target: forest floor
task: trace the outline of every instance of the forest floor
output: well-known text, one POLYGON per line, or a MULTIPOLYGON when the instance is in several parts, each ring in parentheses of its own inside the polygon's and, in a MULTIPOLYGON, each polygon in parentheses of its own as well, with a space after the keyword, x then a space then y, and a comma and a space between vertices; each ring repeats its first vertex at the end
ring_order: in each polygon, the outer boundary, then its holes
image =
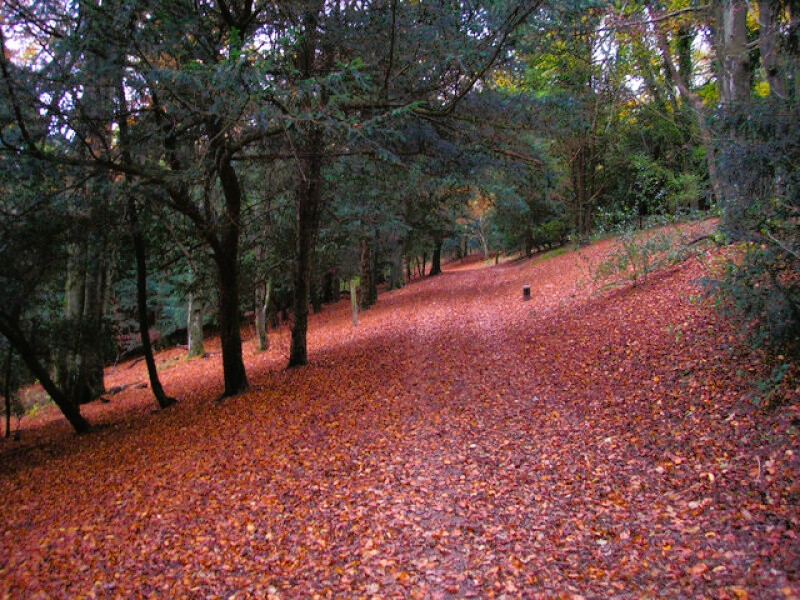
POLYGON ((158 355, 163 385, 180 403, 159 413, 147 389, 144 363, 121 363, 107 372, 107 387, 130 385, 124 391, 83 408, 96 430, 85 436, 71 435, 63 419, 49 408, 23 421, 22 440, 0 444, 0 598, 154 597, 209 598, 634 598, 800 598, 800 393, 787 387, 781 406, 764 408, 758 397, 770 370, 701 296, 697 281, 714 261, 714 251, 651 274, 644 282, 602 291, 590 271, 615 246, 609 239, 574 252, 486 266, 481 260, 450 264, 443 274, 386 294, 352 326, 347 302, 326 308, 309 322, 309 366, 285 371, 289 337, 285 327, 271 333, 271 350, 257 354, 250 338, 244 348, 251 389, 241 396, 214 403, 222 388, 218 341, 208 340, 209 357, 187 361, 179 348, 158 355), (532 285, 532 301, 521 301, 521 285, 532 285))

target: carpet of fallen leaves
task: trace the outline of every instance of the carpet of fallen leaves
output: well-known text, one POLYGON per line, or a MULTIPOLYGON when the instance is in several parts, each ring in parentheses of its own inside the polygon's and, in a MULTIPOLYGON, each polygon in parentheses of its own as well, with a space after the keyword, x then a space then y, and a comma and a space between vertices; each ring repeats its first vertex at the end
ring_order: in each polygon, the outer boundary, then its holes
MULTIPOLYGON (((490 267, 477 260, 451 264, 443 274, 386 294, 352 327, 347 301, 311 318, 308 367, 286 371, 287 329, 273 331, 270 351, 256 354, 252 339, 244 344, 251 391, 217 404, 213 400, 221 391, 219 345, 211 339, 208 358, 186 361, 180 348, 158 355, 164 387, 180 404, 158 413, 147 389, 129 388, 83 410, 97 429, 86 436, 72 436, 60 416, 48 410, 23 424, 22 441, 0 445, 0 598, 138 597, 258 598, 607 598, 620 597, 797 598, 800 594, 800 405, 797 390, 789 390, 783 406, 765 411, 755 401, 756 383, 768 370, 698 295, 697 280, 714 259, 711 254, 653 274, 643 283, 600 293, 589 272, 614 243, 607 241, 544 260, 511 261, 490 267), (521 285, 532 285, 532 301, 521 301, 521 285)), ((146 382, 143 362, 118 365, 107 373, 107 387, 146 382)))

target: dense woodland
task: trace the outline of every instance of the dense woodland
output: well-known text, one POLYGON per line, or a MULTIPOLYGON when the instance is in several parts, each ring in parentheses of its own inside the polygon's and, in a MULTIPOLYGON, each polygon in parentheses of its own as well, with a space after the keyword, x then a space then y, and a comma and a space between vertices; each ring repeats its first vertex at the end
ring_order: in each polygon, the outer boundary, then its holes
POLYGON ((800 5, 795 0, 642 2, 502 0, 492 2, 184 0, 103 1, 6 0, 0 12, 0 344, 7 416, 19 388, 37 379, 78 433, 90 428, 80 407, 105 393, 103 367, 134 352, 145 355, 152 392, 160 408, 175 402, 159 384, 152 344, 186 343, 191 355, 203 355, 203 331, 220 334, 225 398, 249 388, 240 339, 243 320, 253 318, 261 350, 270 346, 269 331, 285 320, 292 322, 287 366, 306 365, 309 315, 356 286, 361 310, 379 302, 377 291, 441 272, 442 260, 471 253, 531 255, 545 249, 705 211, 722 215, 715 241, 734 247, 739 258, 708 287, 760 342, 783 356, 797 352, 800 319, 797 166, 800 159, 800 5))

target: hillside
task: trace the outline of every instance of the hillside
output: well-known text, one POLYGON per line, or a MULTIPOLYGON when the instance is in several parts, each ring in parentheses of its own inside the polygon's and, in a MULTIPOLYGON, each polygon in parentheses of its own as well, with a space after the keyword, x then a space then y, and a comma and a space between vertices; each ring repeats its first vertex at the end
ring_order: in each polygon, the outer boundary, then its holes
POLYGON ((643 282, 602 292, 590 272, 614 246, 611 240, 548 258, 486 266, 481 262, 451 263, 443 274, 386 294, 352 326, 346 301, 311 318, 308 367, 285 371, 289 331, 271 331, 271 350, 255 354, 252 339, 244 345, 251 391, 218 404, 212 400, 221 392, 219 348, 212 339, 208 358, 185 361, 179 348, 158 355, 164 387, 180 404, 160 413, 142 383, 147 380, 143 363, 119 364, 108 371, 107 386, 129 386, 106 403, 94 402, 84 412, 97 429, 87 436, 74 437, 56 412, 48 410, 23 421, 23 440, 0 445, 0 487, 3 503, 0 597, 396 598, 533 597, 800 597, 800 447, 800 403, 797 392, 780 408, 765 410, 755 400, 757 385, 770 372, 698 295, 711 255, 653 273, 643 282), (532 301, 520 300, 524 283, 532 286, 532 301))

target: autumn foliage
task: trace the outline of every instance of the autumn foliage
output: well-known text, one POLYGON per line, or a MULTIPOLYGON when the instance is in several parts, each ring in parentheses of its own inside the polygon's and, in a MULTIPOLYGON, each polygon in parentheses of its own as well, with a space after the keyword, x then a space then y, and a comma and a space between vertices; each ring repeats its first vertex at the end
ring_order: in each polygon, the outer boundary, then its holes
POLYGON ((441 275, 386 294, 352 326, 348 303, 329 308, 309 321, 309 366, 284 371, 289 331, 272 332, 270 351, 257 354, 253 332, 244 330, 249 392, 215 403, 222 389, 219 346, 208 343, 209 357, 187 361, 178 348, 158 355, 164 388, 181 402, 164 412, 154 412, 143 363, 117 365, 107 373, 107 387, 127 386, 107 403, 95 402, 84 409, 96 431, 75 437, 54 410, 23 421, 22 442, 4 441, 0 457, 2 504, 0 597, 386 598, 621 597, 797 598, 800 593, 800 467, 798 390, 789 388, 783 405, 766 411, 756 400, 757 382, 770 371, 701 297, 696 282, 715 260, 712 252, 651 274, 645 282, 601 292, 590 271, 611 251, 612 240, 544 260, 452 263, 441 275), (532 301, 521 300, 521 285, 532 285, 532 301))

